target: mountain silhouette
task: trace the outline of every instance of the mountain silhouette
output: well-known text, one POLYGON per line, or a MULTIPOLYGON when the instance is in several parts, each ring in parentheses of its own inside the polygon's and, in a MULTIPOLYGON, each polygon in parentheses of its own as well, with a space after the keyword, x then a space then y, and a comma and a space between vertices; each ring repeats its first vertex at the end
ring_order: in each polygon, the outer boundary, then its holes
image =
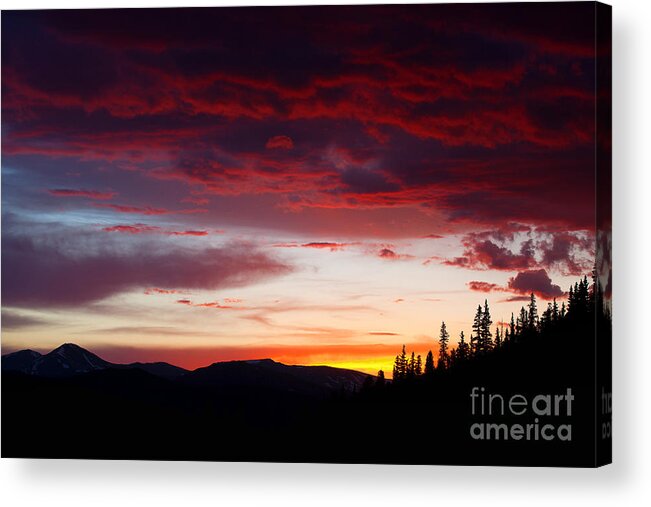
POLYGON ((316 395, 331 391, 355 392, 360 389, 364 381, 369 375, 357 371, 325 366, 299 366, 287 365, 268 359, 235 361, 215 363, 209 366, 197 369, 185 375, 181 381, 187 384, 215 387, 260 387, 310 395, 316 395))
POLYGON ((15 371, 28 374, 34 373, 34 366, 37 360, 42 357, 41 353, 28 349, 10 353, 2 356, 2 371, 15 371))
POLYGON ((73 343, 65 343, 44 355, 29 349, 7 354, 2 356, 2 370, 18 372, 38 376, 56 378, 68 377, 80 374, 110 369, 140 369, 154 375, 166 378, 175 378, 187 372, 187 370, 164 362, 119 364, 109 362, 89 351, 73 343))
POLYGON ((104 372, 119 370, 141 370, 151 375, 171 380, 176 379, 188 386, 203 386, 215 388, 261 388, 305 395, 322 395, 333 391, 344 392, 356 392, 370 375, 356 371, 325 366, 298 366, 282 364, 271 359, 219 362, 192 371, 164 362, 118 364, 107 361, 93 353, 75 344, 66 343, 43 355, 33 350, 22 350, 2 356, 2 372, 18 372, 34 376, 52 378, 64 378, 96 372, 104 372))

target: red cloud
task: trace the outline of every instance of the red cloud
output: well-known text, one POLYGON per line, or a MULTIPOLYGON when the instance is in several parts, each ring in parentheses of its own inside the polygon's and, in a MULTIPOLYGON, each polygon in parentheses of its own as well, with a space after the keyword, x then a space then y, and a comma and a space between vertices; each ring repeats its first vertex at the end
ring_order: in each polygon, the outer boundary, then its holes
POLYGON ((207 302, 203 303, 193 303, 190 299, 185 299, 177 300, 176 302, 187 306, 191 306, 203 308, 226 309, 232 309, 245 310, 249 308, 241 306, 237 307, 232 304, 237 304, 242 302, 242 299, 230 298, 226 298, 223 304, 218 301, 207 302))
POLYGON ((202 230, 188 230, 184 231, 173 231, 169 232, 170 235, 179 236, 207 236, 209 232, 202 230))
POLYGON ((343 243, 321 242, 310 242, 312 243, 307 243, 300 246, 307 248, 324 249, 329 249, 333 251, 341 250, 352 244, 350 243, 343 243))
POLYGON ((481 292, 490 292, 498 290, 504 290, 502 287, 496 284, 487 282, 479 281, 471 281, 467 283, 470 290, 481 292))
POLYGON ((194 305, 194 306, 221 309, 232 309, 235 308, 231 305, 226 305, 222 304, 217 301, 213 301, 215 302, 208 302, 194 305))
POLYGON ((155 232, 159 232, 160 228, 156 226, 152 226, 144 224, 135 224, 131 225, 120 225, 105 227, 101 230, 108 232, 118 232, 122 233, 135 234, 155 232))
POLYGON ((267 149, 281 149, 288 150, 293 149, 294 145, 293 141, 289 136, 280 135, 276 136, 270 138, 265 145, 267 149))
MULTIPOLYGON (((443 213, 450 222, 496 223, 508 218, 543 225, 562 225, 573 231, 594 224, 593 188, 594 88, 588 77, 595 53, 593 32, 555 27, 560 12, 566 13, 564 26, 590 26, 582 22, 595 12, 586 7, 545 6, 533 16, 519 11, 511 17, 497 17, 484 7, 389 8, 349 11, 334 18, 328 12, 297 24, 287 18, 264 26, 269 45, 259 48, 264 67, 252 66, 220 38, 220 26, 231 29, 227 13, 196 12, 180 25, 161 10, 151 12, 145 33, 138 22, 117 12, 105 15, 72 13, 24 19, 19 26, 36 31, 51 49, 48 65, 37 65, 44 56, 19 41, 3 63, 3 111, 8 128, 3 140, 3 154, 110 162, 106 166, 139 171, 152 178, 181 180, 202 195, 270 195, 286 209, 379 209, 401 207, 443 213), (291 57, 299 45, 302 65, 301 79, 289 79, 279 58, 291 57), (377 37, 388 18, 402 35, 399 51, 377 37), (175 63, 163 49, 172 47, 187 53, 190 67, 175 63), (283 132, 294 122, 301 130, 302 142, 295 145, 290 137, 270 133, 283 132), (284 45, 274 34, 283 29, 305 44, 284 45), (457 48, 458 56, 439 51, 441 45, 457 48), (360 156, 332 157, 343 148, 360 156), (69 68, 81 79, 61 79, 69 68), (435 36, 426 42, 416 35, 424 31, 435 36), (125 27, 118 35, 104 25, 125 27), (120 50, 120 59, 103 58, 120 50), (205 61, 206 48, 216 56, 205 61), (587 69, 581 80, 576 74, 587 69)), ((517 270, 536 267, 514 253, 494 251, 484 254, 517 270)), ((114 211, 143 214, 194 213, 200 210, 176 211, 115 205, 114 211)), ((247 24, 248 15, 236 21, 244 39, 261 29, 247 24)))
POLYGON ((187 292, 185 291, 181 291, 174 289, 165 289, 153 287, 152 288, 145 289, 144 294, 148 295, 157 294, 169 295, 172 294, 184 294, 187 292))
POLYGON ((383 259, 390 260, 403 260, 413 258, 413 255, 403 254, 399 254, 390 248, 384 247, 377 254, 377 256, 383 259))
POLYGON ((101 200, 108 200, 113 198, 116 194, 116 192, 103 192, 94 190, 76 189, 49 189, 48 191, 51 195, 59 197, 82 197, 90 199, 101 200))
POLYGON ((348 247, 356 245, 359 243, 348 243, 326 242, 319 242, 299 243, 294 242, 290 243, 280 243, 272 245, 278 248, 302 248, 323 249, 327 249, 334 252, 335 251, 343 250, 348 247))

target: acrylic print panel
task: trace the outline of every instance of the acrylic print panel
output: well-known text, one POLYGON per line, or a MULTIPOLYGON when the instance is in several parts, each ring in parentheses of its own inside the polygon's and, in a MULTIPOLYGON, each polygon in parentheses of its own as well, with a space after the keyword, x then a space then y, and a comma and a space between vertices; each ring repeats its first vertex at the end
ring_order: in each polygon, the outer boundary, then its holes
POLYGON ((610 461, 610 248, 610 7, 591 2, 561 3, 35 11, 2 12, 2 452, 4 457, 595 466, 610 461))

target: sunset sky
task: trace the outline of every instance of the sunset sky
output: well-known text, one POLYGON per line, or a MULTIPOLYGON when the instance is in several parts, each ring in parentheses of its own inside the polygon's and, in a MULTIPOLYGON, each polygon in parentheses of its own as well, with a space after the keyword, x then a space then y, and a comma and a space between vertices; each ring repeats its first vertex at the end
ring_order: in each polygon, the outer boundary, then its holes
POLYGON ((569 284, 592 271, 595 236, 595 67, 594 4, 570 4, 341 7, 2 12, 2 353, 24 348, 46 351, 64 342, 74 342, 114 362, 165 360, 191 369, 220 360, 270 357, 290 364, 329 364, 373 372, 388 371, 403 343, 423 356, 433 348, 443 319, 455 344, 462 329, 468 337, 476 306, 488 298, 494 322, 507 321, 533 290, 543 308, 553 296, 562 301, 569 284))

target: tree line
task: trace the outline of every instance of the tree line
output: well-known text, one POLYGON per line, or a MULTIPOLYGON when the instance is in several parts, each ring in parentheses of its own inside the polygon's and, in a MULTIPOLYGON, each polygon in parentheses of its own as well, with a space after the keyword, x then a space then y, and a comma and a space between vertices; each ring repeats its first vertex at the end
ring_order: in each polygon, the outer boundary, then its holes
MULTIPOLYGON (((472 331, 467 341, 463 330, 455 347, 450 347, 450 337, 445 322, 441 323, 438 341, 438 355, 435 363, 433 351, 429 350, 423 363, 421 356, 412 352, 409 355, 404 344, 400 353, 396 356, 393 367, 393 383, 398 384, 422 378, 431 379, 439 372, 449 370, 467 362, 532 339, 549 335, 564 326, 573 325, 581 325, 610 320, 610 312, 604 301, 603 290, 594 271, 592 284, 584 277, 569 288, 567 303, 563 302, 559 305, 555 297, 540 314, 535 293, 530 294, 528 304, 522 306, 518 314, 511 313, 510 323, 500 323, 492 330, 493 321, 487 299, 477 307, 472 323, 472 331)), ((384 385, 385 381, 384 371, 380 370, 376 382, 377 386, 384 385)))

